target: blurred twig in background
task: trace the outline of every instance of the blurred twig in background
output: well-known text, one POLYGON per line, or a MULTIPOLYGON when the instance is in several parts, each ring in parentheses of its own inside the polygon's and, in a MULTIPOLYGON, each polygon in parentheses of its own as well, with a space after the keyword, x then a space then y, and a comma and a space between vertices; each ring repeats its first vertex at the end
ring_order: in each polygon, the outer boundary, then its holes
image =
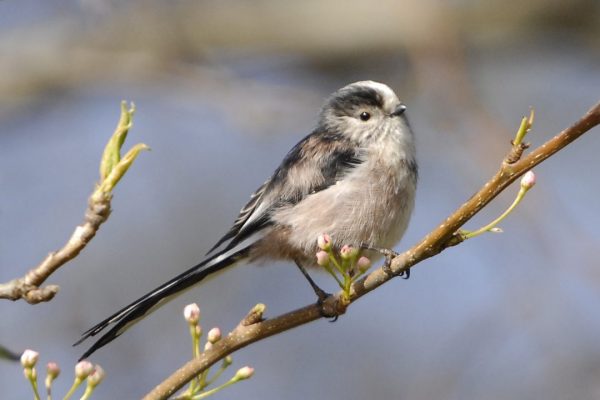
MULTIPOLYGON (((228 88, 245 79, 231 67, 230 61, 246 57, 264 57, 287 54, 319 70, 337 69, 360 62, 367 56, 375 63, 383 61, 390 53, 409 62, 411 76, 396 77, 391 86, 412 81, 414 89, 429 96, 441 113, 439 121, 456 121, 457 110, 474 112, 476 125, 503 129, 485 110, 478 100, 466 66, 466 46, 498 47, 525 31, 534 40, 533 33, 552 29, 557 21, 565 29, 565 23, 580 33, 582 39, 591 43, 598 38, 597 3, 589 0, 549 3, 543 0, 534 0, 511 8, 506 2, 498 3, 465 2, 451 7, 445 2, 436 0, 380 1, 376 7, 360 1, 349 6, 344 0, 307 1, 298 3, 263 0, 249 3, 242 1, 217 2, 153 1, 132 1, 120 6, 106 0, 81 0, 81 18, 69 18, 7 32, 0 39, 0 54, 11 54, 0 66, 0 108, 3 114, 37 99, 42 94, 75 89, 79 85, 102 81, 152 82, 158 77, 179 76, 195 85, 216 86, 215 95, 227 96, 228 88), (330 10, 337 10, 334 19, 330 10)), ((258 98, 255 91, 261 86, 254 82, 245 99, 238 99, 248 107, 258 98)), ((253 115, 252 110, 241 111, 245 115, 253 115)))

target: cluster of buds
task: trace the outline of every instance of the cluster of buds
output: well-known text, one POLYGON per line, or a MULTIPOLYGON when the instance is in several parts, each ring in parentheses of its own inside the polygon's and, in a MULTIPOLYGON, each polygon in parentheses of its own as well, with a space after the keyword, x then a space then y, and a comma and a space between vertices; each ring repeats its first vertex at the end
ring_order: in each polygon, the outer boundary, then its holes
POLYGON ((81 400, 86 400, 90 398, 93 392, 105 377, 105 373, 103 369, 100 365, 94 365, 90 362, 86 360, 81 360, 75 367, 75 379, 69 391, 65 397, 65 399, 69 399, 79 386, 85 381, 88 382, 81 400))
POLYGON ((316 254, 316 260, 317 264, 325 269, 336 281, 347 297, 349 297, 351 285, 371 267, 371 261, 366 257, 360 255, 360 249, 347 245, 342 246, 336 253, 331 237, 327 234, 322 234, 317 239, 317 243, 319 250, 316 254))
MULTIPOLYGON (((87 380, 87 385, 84 393, 81 399, 86 400, 90 398, 94 390, 101 382, 105 375, 104 370, 98 365, 94 365, 88 361, 84 360, 78 363, 75 367, 75 377, 73 385, 63 399, 70 399, 76 390, 83 382, 87 380)), ((37 383, 37 375, 35 367, 39 358, 39 353, 29 349, 24 351, 21 357, 21 363, 24 369, 24 374, 31 384, 34 392, 34 397, 36 400, 40 399, 37 383)), ((52 382, 60 375, 61 369, 56 362, 49 362, 46 367, 46 378, 44 382, 47 394, 49 399, 51 398, 52 382)))
MULTIPOLYGON (((239 369, 231 379, 223 384, 212 389, 206 390, 209 386, 213 384, 233 362, 232 357, 228 355, 223 360, 218 371, 209 377, 210 369, 203 372, 198 377, 191 381, 187 391, 179 398, 186 398, 203 399, 239 381, 250 378, 253 375, 254 369, 247 366, 239 369)), ((201 314, 199 306, 193 303, 186 306, 183 313, 185 319, 188 324, 193 346, 193 354, 194 358, 200 357, 201 338, 203 331, 200 325, 200 318, 201 314)), ((213 346, 222 340, 222 334, 220 328, 214 327, 207 332, 206 341, 203 347, 204 352, 212 350, 213 346)))

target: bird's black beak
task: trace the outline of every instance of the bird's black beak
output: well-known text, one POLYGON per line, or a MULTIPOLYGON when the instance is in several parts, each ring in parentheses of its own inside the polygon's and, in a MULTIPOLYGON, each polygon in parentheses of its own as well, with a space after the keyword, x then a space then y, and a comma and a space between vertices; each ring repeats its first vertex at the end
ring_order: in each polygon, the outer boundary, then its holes
POLYGON ((403 104, 401 104, 396 107, 396 109, 389 115, 394 116, 398 116, 402 115, 405 111, 406 110, 406 106, 403 104))

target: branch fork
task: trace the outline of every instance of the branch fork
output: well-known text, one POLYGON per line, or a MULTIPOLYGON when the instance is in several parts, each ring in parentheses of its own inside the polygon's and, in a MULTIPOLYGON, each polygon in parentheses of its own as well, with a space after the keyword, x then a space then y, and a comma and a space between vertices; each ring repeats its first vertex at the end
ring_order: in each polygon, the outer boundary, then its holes
POLYGON ((141 143, 136 145, 122 158, 119 152, 132 125, 132 117, 135 110, 133 104, 128 108, 126 102, 121 103, 121 116, 115 132, 109 141, 105 148, 100 166, 100 180, 89 199, 83 223, 77 226, 65 245, 59 250, 49 253, 43 261, 36 267, 27 272, 24 277, 0 284, 0 299, 6 299, 14 301, 22 299, 31 304, 49 301, 55 296, 59 289, 58 285, 51 285, 41 286, 54 272, 66 263, 76 257, 96 234, 100 227, 109 217, 111 210, 110 204, 112 197, 112 190, 129 168, 139 153, 150 148, 141 143))

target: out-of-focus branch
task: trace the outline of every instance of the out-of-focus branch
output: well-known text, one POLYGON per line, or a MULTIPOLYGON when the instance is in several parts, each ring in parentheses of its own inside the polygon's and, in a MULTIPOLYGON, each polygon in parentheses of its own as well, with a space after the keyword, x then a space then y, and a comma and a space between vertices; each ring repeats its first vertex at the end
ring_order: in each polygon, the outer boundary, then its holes
MULTIPOLYGON (((326 312, 331 311, 342 314, 351 303, 420 262, 437 254, 447 248, 460 243, 465 239, 458 230, 509 185, 532 168, 551 156, 600 123, 600 101, 586 113, 580 120, 525 156, 521 158, 523 151, 529 146, 518 140, 513 142, 512 148, 503 161, 498 171, 480 190, 416 245, 393 259, 390 266, 391 274, 382 266, 353 284, 348 298, 341 291, 328 298, 323 305, 326 312)), ((321 306, 312 304, 271 319, 263 319, 264 306, 256 306, 232 332, 198 357, 188 362, 157 386, 143 398, 146 400, 166 399, 199 374, 221 359, 237 350, 257 341, 318 319, 323 315, 321 306)))
POLYGON ((48 277, 64 264, 77 256, 95 235, 101 224, 107 220, 110 214, 110 202, 112 198, 112 190, 130 166, 140 152, 149 148, 144 144, 137 144, 121 159, 120 151, 132 123, 133 105, 129 109, 124 101, 121 107, 121 116, 115 132, 107 144, 102 157, 100 168, 100 180, 88 201, 88 207, 85 213, 84 222, 76 228, 67 242, 60 250, 50 253, 38 266, 27 272, 25 276, 0 284, 0 299, 18 300, 22 299, 32 304, 51 300, 60 288, 56 285, 49 285, 41 287, 48 277))

